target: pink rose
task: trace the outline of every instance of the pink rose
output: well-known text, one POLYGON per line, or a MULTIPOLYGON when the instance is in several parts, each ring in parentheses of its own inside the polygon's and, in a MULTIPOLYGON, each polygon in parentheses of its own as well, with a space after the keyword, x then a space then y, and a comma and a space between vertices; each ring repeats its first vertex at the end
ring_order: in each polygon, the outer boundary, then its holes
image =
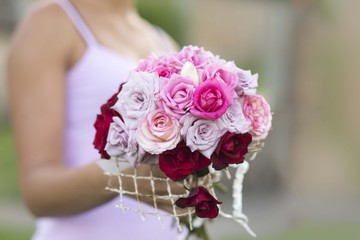
POLYGON ((157 73, 158 77, 170 78, 173 74, 178 73, 179 73, 179 69, 174 66, 167 55, 162 55, 158 57, 154 55, 152 55, 142 60, 138 65, 135 70, 135 71, 140 72, 157 73))
POLYGON ((203 69, 203 67, 215 58, 213 54, 210 52, 206 51, 202 48, 201 48, 194 46, 187 46, 173 56, 173 62, 177 64, 180 68, 180 70, 185 62, 189 62, 193 63, 196 68, 199 69, 203 69))
POLYGON ((242 101, 243 107, 243 111, 245 118, 249 120, 251 124, 252 129, 250 133, 254 136, 253 140, 258 140, 266 138, 271 127, 272 121, 271 109, 269 105, 263 96, 257 95, 249 96, 245 95, 242 101))
POLYGON ((170 66, 163 65, 159 65, 155 67, 154 72, 156 72, 157 73, 159 77, 167 78, 171 78, 172 75, 179 72, 177 69, 170 66))
POLYGON ((140 61, 138 65, 135 70, 135 71, 142 72, 154 72, 154 70, 157 65, 157 59, 154 55, 150 55, 150 56, 140 61))
POLYGON ((227 110, 233 102, 233 94, 232 90, 228 88, 225 84, 220 82, 213 79, 209 79, 198 86, 195 91, 193 99, 194 103, 193 102, 194 107, 190 110, 192 115, 201 118, 213 120, 220 118, 227 110))
POLYGON ((210 79, 215 79, 223 83, 229 87, 230 89, 234 89, 238 84, 238 77, 236 73, 228 69, 224 66, 217 64, 210 64, 205 67, 205 69, 203 73, 202 80, 204 82, 210 79))
POLYGON ((193 99, 193 93, 195 88, 194 84, 191 79, 175 74, 170 79, 166 81, 160 92, 160 104, 163 109, 170 115, 178 119, 179 119, 189 111, 192 106, 193 102, 192 97, 193 99))
POLYGON ((137 130, 136 134, 136 138, 140 146, 147 152, 154 154, 160 154, 164 151, 174 149, 180 141, 180 125, 177 119, 169 115, 164 111, 164 110, 160 109, 149 113, 146 118, 141 121, 140 125, 137 130))

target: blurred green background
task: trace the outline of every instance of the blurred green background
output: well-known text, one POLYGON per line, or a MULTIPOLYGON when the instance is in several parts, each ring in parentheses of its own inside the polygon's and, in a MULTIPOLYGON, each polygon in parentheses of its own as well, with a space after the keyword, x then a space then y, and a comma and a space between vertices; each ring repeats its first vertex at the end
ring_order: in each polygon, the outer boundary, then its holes
MULTIPOLYGON (((138 0, 140 13, 151 22, 163 28, 182 45, 191 44, 203 46, 226 59, 235 61, 241 67, 260 73, 260 90, 270 101, 274 115, 273 130, 267 139, 265 149, 251 164, 251 168, 245 180, 244 212, 250 217, 250 225, 258 234, 260 240, 335 239, 360 240, 360 163, 357 149, 360 142, 360 116, 358 94, 360 83, 358 74, 360 50, 359 0, 272 0, 260 1, 232 0, 138 0)), ((27 0, 0 0, 0 239, 9 240, 29 239, 34 228, 34 221, 22 203, 18 188, 14 143, 10 128, 5 79, 5 61, 12 31, 28 5, 35 1, 27 0)), ((228 220, 218 219, 208 227, 214 240, 251 239, 238 225, 228 220)), ((230 195, 221 196, 227 206, 231 206, 230 195)))

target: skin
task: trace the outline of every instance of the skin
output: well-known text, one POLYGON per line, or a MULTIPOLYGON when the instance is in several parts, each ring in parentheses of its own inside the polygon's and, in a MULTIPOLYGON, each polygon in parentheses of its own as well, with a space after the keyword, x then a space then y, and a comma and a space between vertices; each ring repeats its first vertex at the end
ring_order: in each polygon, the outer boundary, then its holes
MULTIPOLYGON (((78 168, 70 168, 64 165, 62 149, 65 107, 65 91, 64 80, 67 70, 79 60, 86 50, 86 45, 62 9, 57 4, 46 2, 34 6, 27 14, 15 33, 9 55, 8 64, 8 81, 13 129, 16 143, 21 193, 30 211, 36 216, 60 216, 77 214, 94 208, 112 199, 118 195, 105 190, 110 178, 103 175, 102 170, 94 163, 78 168)), ((132 0, 71 0, 93 32, 100 44, 112 49, 129 58, 137 60, 143 58, 152 52, 157 52, 161 50, 161 45, 153 27, 139 16, 132 0)), ((151 189, 149 184, 139 183, 139 193, 150 194, 151 189)), ((159 201, 159 207, 169 212, 172 208, 171 203, 167 201, 159 201)), ((137 169, 140 175, 149 176, 149 166, 143 166, 137 169)), ((127 178, 123 189, 133 191, 133 183, 127 178)), ((161 183, 156 186, 159 194, 166 191, 165 184, 161 183)), ((183 188, 173 183, 172 188, 174 192, 182 192, 183 188)), ((152 199, 141 198, 145 202, 152 203, 152 199)), ((157 169, 155 175, 162 176, 161 171, 157 169)), ((133 170, 127 168, 126 172, 131 174, 133 170)))

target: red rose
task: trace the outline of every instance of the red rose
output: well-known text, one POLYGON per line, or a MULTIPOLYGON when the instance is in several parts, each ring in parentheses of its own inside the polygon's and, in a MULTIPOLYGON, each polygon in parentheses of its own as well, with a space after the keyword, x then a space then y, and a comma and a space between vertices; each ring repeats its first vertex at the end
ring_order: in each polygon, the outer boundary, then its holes
POLYGON ((213 162, 213 169, 220 170, 226 168, 230 164, 239 164, 244 162, 245 156, 248 152, 248 145, 252 142, 252 138, 251 134, 247 133, 243 134, 236 134, 228 132, 220 139, 217 147, 211 157, 211 161, 213 162))
POLYGON ((113 121, 113 117, 119 117, 121 118, 120 114, 111 108, 117 101, 118 100, 117 96, 118 94, 121 90, 122 86, 120 86, 119 91, 110 98, 106 103, 101 106, 101 114, 97 114, 96 120, 94 124, 96 131, 95 137, 93 143, 94 147, 97 149, 101 156, 101 158, 110 159, 110 157, 105 150, 105 147, 107 143, 107 138, 110 125, 113 121))
POLYGON ((217 206, 217 204, 222 204, 210 194, 207 189, 201 186, 197 187, 192 190, 187 198, 179 198, 175 203, 178 207, 182 208, 191 207, 195 207, 196 215, 201 218, 208 218, 212 219, 217 217, 219 212, 219 210, 217 206))
POLYGON ((210 160, 201 154, 199 151, 191 152, 190 148, 186 146, 185 142, 181 141, 175 149, 169 150, 159 155, 159 167, 168 177, 174 181, 182 180, 194 172, 201 170, 210 165, 210 160))

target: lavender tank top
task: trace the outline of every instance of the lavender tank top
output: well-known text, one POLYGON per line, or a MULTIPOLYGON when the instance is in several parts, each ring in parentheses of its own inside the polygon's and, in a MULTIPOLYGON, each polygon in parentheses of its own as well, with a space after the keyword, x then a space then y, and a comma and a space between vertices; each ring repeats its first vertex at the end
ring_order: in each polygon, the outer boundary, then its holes
MULTIPOLYGON (((67 14, 87 45, 86 51, 80 60, 66 73, 66 108, 64 140, 64 151, 65 163, 71 167, 80 167, 100 158, 92 144, 95 132, 93 124, 102 104, 117 91, 119 84, 125 80, 129 70, 135 66, 135 62, 98 43, 95 37, 69 0, 58 0, 57 2, 67 14)), ((163 218, 163 227, 155 216, 146 216, 146 220, 142 221, 140 215, 128 210, 124 215, 119 209, 115 208, 118 200, 117 198, 112 201, 84 213, 65 217, 49 217, 36 219, 36 231, 33 236, 33 240, 124 240, 128 239, 137 240, 143 239, 152 240, 161 240, 184 239, 178 235, 176 227, 171 218, 163 218)), ((135 209, 138 205, 136 201, 129 198, 124 198, 125 204, 135 209)), ((143 205, 143 209, 149 209, 148 205, 143 205)), ((171 46, 164 41, 163 45, 171 46)))

